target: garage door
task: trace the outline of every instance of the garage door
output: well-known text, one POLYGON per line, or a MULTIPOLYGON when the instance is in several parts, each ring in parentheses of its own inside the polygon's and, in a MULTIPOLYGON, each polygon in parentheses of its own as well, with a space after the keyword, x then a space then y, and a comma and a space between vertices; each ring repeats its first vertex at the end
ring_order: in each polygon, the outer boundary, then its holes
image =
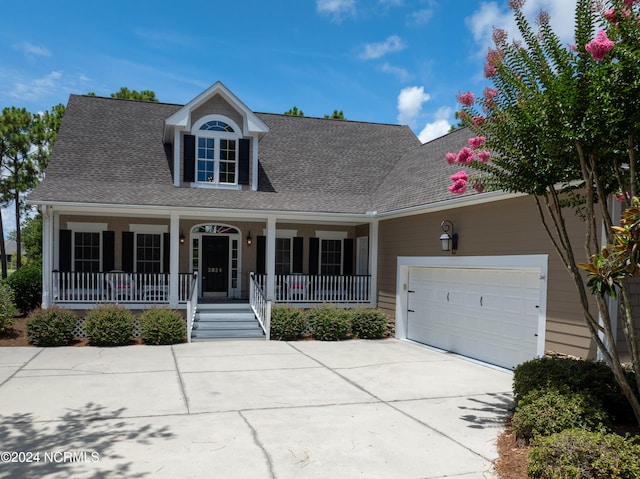
POLYGON ((407 329, 407 338, 429 345, 510 369, 537 356, 540 289, 540 274, 537 270, 515 269, 492 269, 411 267, 409 271, 407 329))

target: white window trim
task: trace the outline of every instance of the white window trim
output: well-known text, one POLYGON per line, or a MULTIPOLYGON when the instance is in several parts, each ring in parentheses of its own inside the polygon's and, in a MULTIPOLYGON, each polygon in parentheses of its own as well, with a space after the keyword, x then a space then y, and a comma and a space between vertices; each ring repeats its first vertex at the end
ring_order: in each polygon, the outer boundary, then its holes
MULTIPOLYGON (((276 232, 276 238, 287 238, 292 239, 298 236, 298 232, 297 230, 285 229, 277 229, 276 232)), ((262 231, 262 235, 265 236, 267 235, 267 231, 268 230, 264 229, 262 231)))
POLYGON ((163 225, 141 224, 129 224, 129 230, 130 232, 146 234, 162 234, 168 232, 168 225, 163 225))
POLYGON ((107 231, 108 227, 107 223, 71 222, 67 222, 67 229, 73 231, 73 232, 100 233, 104 231, 107 231))
POLYGON ((239 149, 240 141, 243 137, 243 130, 232 120, 225 116, 217 114, 211 114, 201 118, 191 127, 191 133, 195 138, 196 143, 195 166, 196 182, 189 183, 191 187, 203 188, 226 189, 242 189, 238 182, 239 178, 239 149), (217 140, 214 146, 214 150, 217 154, 214 153, 214 182, 202 181, 197 181, 198 167, 198 138, 205 138, 213 138, 217 140), (220 139, 224 139, 235 140, 236 144, 235 173, 235 183, 219 182, 220 168, 220 139), (211 121, 220 121, 225 123, 232 127, 234 131, 233 133, 216 131, 200 130, 200 127, 211 121))

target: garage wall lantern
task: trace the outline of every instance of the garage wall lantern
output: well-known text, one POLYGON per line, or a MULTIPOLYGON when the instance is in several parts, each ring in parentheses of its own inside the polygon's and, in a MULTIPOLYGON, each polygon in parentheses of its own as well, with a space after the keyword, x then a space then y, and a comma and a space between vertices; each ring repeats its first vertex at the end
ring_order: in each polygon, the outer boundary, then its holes
POLYGON ((445 220, 441 223, 441 227, 443 232, 441 236, 440 235, 441 249, 443 251, 451 251, 452 254, 455 254, 458 246, 458 234, 454 230, 453 223, 449 220, 445 220))

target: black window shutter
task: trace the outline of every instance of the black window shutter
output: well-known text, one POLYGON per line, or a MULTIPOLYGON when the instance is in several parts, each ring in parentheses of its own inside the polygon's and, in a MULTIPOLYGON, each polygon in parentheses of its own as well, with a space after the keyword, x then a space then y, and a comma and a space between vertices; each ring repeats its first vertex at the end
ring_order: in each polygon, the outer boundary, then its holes
POLYGON ((185 134, 183 137, 184 147, 183 170, 183 178, 185 182, 195 182, 195 136, 185 134))
POLYGON ((71 260, 72 256, 71 252, 72 242, 72 230, 59 230, 59 270, 67 272, 71 270, 71 260))
POLYGON ((354 246, 354 241, 351 237, 343 240, 343 275, 353 275, 353 268, 354 246))
POLYGON ((303 273, 303 237, 294 237, 293 240, 293 273, 303 273))
POLYGON ((134 272, 134 232, 122 231, 122 270, 126 272, 134 272))
POLYGON ((250 182, 250 139, 239 139, 239 160, 238 171, 239 169, 238 183, 242 185, 248 185, 250 182))
POLYGON ((103 258, 103 266, 102 271, 107 272, 115 269, 114 262, 114 240, 115 236, 114 231, 103 231, 102 234, 103 258))
POLYGON ((320 238, 309 238, 309 275, 317 275, 319 271, 319 264, 320 242, 320 238))
POLYGON ((256 274, 266 274, 266 236, 257 236, 256 241, 256 248, 257 246, 256 255, 256 274))
POLYGON ((170 273, 170 233, 163 233, 163 273, 170 273))

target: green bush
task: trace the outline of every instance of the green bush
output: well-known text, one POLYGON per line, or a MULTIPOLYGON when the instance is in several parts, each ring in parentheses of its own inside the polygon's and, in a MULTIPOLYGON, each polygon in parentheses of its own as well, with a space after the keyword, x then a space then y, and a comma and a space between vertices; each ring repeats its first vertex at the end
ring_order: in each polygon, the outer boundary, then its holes
POLYGON ((41 309, 33 310, 26 320, 26 332, 29 343, 38 346, 47 347, 64 346, 69 344, 74 339, 74 330, 77 320, 75 313, 70 310, 54 307, 45 310, 41 309))
POLYGON ((164 308, 153 308, 143 312, 139 318, 141 337, 145 344, 162 345, 179 343, 185 341, 186 335, 186 327, 185 322, 181 314, 177 311, 164 308))
POLYGON ((11 274, 7 280, 14 292, 15 303, 20 312, 25 314, 39 306, 41 302, 42 294, 42 271, 40 266, 36 264, 31 264, 20 268, 11 274))
POLYGON ((278 306, 273 308, 271 312, 270 333, 271 339, 282 340, 295 340, 303 333, 306 328, 306 321, 304 313, 301 309, 291 306, 278 306))
POLYGON ((88 338, 91 345, 100 346, 116 346, 125 345, 129 343, 132 337, 133 326, 134 318, 130 311, 120 306, 114 305, 104 305, 91 310, 87 315, 84 321, 84 330, 88 338))
POLYGON ((536 437, 545 436, 560 432, 566 429, 579 428, 590 431, 606 431, 609 424, 609 420, 598 400, 584 393, 561 392, 556 389, 550 389, 544 391, 534 390, 530 392, 520 400, 512 419, 513 430, 517 437, 527 442, 536 437))
POLYGON ((612 479, 640 479, 640 444, 627 437, 623 437, 615 434, 606 434, 599 432, 589 432, 581 430, 567 430, 547 437, 541 437, 533 441, 534 447, 529 451, 528 477, 534 479, 612 479))
POLYGON ((13 324, 14 318, 18 311, 14 303, 14 295, 13 291, 6 281, 0 281, 0 334, 2 333, 13 324))
POLYGON ((351 323, 348 311, 329 305, 325 305, 320 307, 311 309, 307 312, 307 319, 312 333, 315 338, 322 341, 332 341, 343 340, 347 338, 351 331, 351 323))
POLYGON ((388 318, 383 312, 377 309, 369 308, 358 308, 350 311, 350 315, 353 335, 361 339, 379 339, 384 337, 386 333, 388 324, 388 318))
MULTIPOLYGON (((567 358, 556 358, 544 357, 525 362, 515 368, 513 386, 516 407, 523 397, 533 390, 555 389, 587 394, 598 399, 613 421, 628 421, 634 418, 631 408, 616 382, 612 372, 608 366, 602 362, 598 362, 567 358)), ((628 372, 628 377, 632 379, 632 373, 628 372)), ((631 384, 635 385, 635 380, 631 380, 631 384)))

